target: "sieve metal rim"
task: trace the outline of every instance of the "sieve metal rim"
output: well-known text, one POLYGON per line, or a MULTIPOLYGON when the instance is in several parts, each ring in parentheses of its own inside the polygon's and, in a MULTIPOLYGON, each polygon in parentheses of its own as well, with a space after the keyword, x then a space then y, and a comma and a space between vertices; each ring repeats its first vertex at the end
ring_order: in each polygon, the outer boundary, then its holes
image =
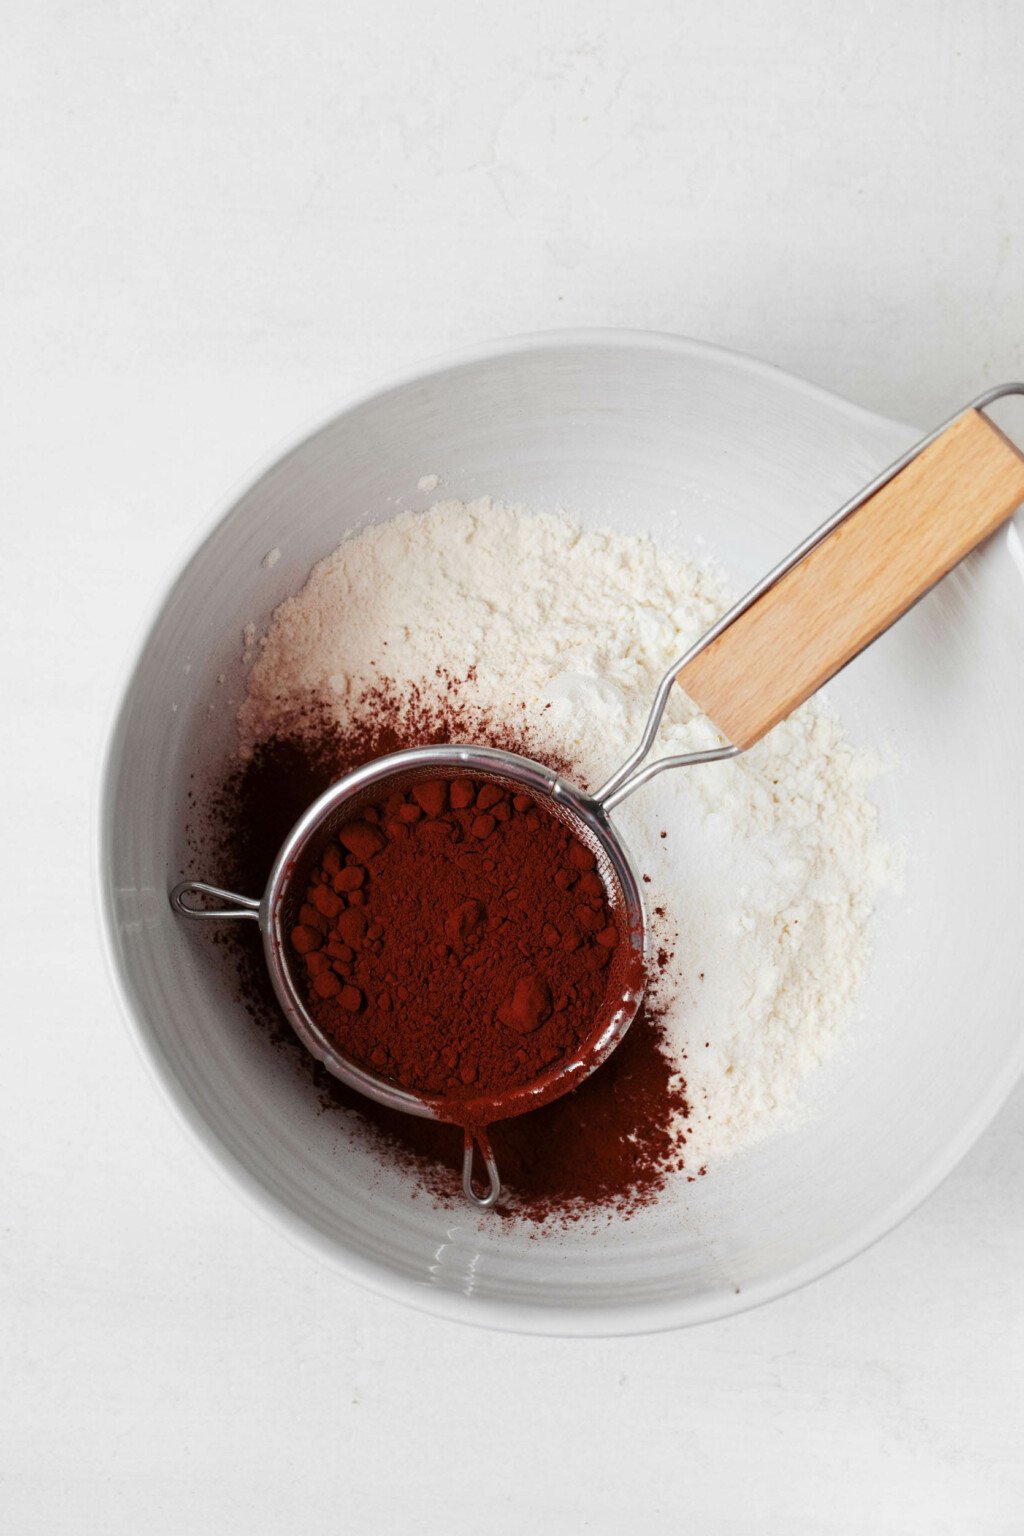
MULTIPOLYGON (((342 805, 384 781, 426 769, 515 779, 529 793, 558 802, 580 821, 603 848, 622 890, 627 915, 626 941, 642 961, 645 955, 646 925, 641 889, 621 840, 595 801, 550 769, 533 760, 495 748, 464 746, 442 746, 407 749, 375 760, 345 776, 321 795, 296 822, 277 855, 260 907, 260 924, 265 954, 276 994, 300 1039, 330 1071, 358 1091, 400 1111, 455 1123, 444 1111, 445 1095, 416 1094, 354 1064, 331 1044, 305 1008, 284 961, 286 935, 281 922, 289 892, 289 881, 321 826, 342 805)), ((587 1051, 586 1070, 571 1072, 573 1084, 594 1070, 623 1036, 642 1001, 642 990, 623 1000, 599 1038, 587 1051)), ((502 1118, 527 1111, 539 1098, 550 1074, 501 1098, 502 1118)), ((554 1070, 559 1078, 574 1066, 566 1062, 554 1070)))

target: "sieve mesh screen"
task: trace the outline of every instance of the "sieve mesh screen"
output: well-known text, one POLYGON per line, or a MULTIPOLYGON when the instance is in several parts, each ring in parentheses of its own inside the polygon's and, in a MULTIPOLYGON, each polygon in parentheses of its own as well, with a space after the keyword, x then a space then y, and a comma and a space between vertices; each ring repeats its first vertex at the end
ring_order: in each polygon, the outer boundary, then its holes
MULTIPOLYGON (((292 1003, 314 1035, 322 1033, 303 1002, 304 972, 286 937, 298 920, 298 909, 304 902, 308 876, 345 823, 358 816, 362 808, 426 780, 469 778, 476 784, 489 782, 513 793, 528 793, 542 813, 551 815, 568 827, 572 834, 593 853, 609 907, 624 937, 607 968, 606 1000, 622 1000, 613 1011, 613 1023, 621 1034, 638 1004, 636 976, 637 954, 643 946, 643 915, 638 902, 626 890, 611 855, 608 836, 586 822, 571 805, 511 772, 491 771, 473 763, 463 765, 446 761, 429 763, 413 769, 404 768, 359 787, 338 802, 308 830, 300 845, 295 848, 279 886, 274 935, 278 963, 291 995, 292 1003)), ((382 1088, 389 1081, 381 1077, 382 1088)))

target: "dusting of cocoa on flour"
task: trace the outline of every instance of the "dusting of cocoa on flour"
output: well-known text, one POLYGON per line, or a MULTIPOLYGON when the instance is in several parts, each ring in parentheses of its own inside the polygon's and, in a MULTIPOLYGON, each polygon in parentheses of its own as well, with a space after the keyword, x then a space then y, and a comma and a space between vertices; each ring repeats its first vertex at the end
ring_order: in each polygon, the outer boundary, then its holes
MULTIPOLYGON (((490 1135, 502 1172, 504 1193, 499 1216, 565 1225, 581 1220, 631 1215, 654 1202, 670 1177, 696 1178, 702 1171, 693 1164, 685 1171, 686 1087, 666 1047, 657 1008, 657 969, 644 1006, 612 1058, 570 1094, 519 1119, 493 1124, 490 1135)), ((293 725, 292 734, 270 738, 232 770, 205 816, 197 816, 192 828, 194 854, 236 889, 261 889, 281 841, 300 814, 329 784, 364 761, 404 747, 465 739, 467 720, 456 701, 466 686, 438 673, 430 705, 415 686, 401 694, 381 685, 364 694, 344 730, 313 705, 293 725)), ((415 1169, 420 1184, 439 1202, 461 1207, 461 1134, 453 1127, 395 1112, 352 1092, 324 1071, 300 1046, 276 1006, 258 935, 241 923, 224 930, 219 941, 229 950, 247 1007, 306 1076, 313 1075, 325 1105, 344 1109, 347 1134, 358 1138, 370 1133, 391 1157, 415 1169)), ((471 722, 508 750, 523 751, 527 743, 506 721, 498 724, 474 715, 471 722)), ((547 766, 566 774, 572 765, 556 757, 547 766)))

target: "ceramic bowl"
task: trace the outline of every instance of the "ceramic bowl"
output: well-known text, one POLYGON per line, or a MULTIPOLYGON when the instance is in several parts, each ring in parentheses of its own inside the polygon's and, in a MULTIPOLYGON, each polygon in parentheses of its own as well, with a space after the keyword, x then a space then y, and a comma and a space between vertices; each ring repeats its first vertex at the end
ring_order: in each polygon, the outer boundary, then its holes
POLYGON ((316 1093, 248 1019, 208 933, 173 917, 166 891, 188 859, 183 837, 190 777, 231 749, 233 708, 243 686, 242 629, 264 627, 274 609, 350 531, 436 499, 416 482, 437 473, 446 495, 498 497, 628 531, 646 530, 671 547, 712 546, 740 589, 751 582, 918 435, 764 365, 717 349, 664 336, 594 331, 509 340, 416 369, 361 397, 280 453, 222 507, 165 596, 136 654, 109 742, 101 791, 98 872, 112 967, 131 1027, 169 1097, 225 1174, 264 1213, 356 1281, 447 1317, 513 1329, 585 1334, 651 1330, 718 1318, 791 1290, 841 1263, 895 1225, 947 1174, 994 1115, 1024 1065, 1024 954, 1019 937, 1024 850, 1018 770, 1024 734, 1024 566, 1019 527, 1012 524, 970 559, 830 686, 853 739, 890 748, 897 764, 878 789, 883 831, 906 846, 905 888, 879 905, 873 961, 847 1048, 812 1081, 807 1123, 716 1166, 707 1178, 670 1189, 656 1207, 632 1219, 537 1238, 464 1208, 439 1211, 320 1108, 316 1093))

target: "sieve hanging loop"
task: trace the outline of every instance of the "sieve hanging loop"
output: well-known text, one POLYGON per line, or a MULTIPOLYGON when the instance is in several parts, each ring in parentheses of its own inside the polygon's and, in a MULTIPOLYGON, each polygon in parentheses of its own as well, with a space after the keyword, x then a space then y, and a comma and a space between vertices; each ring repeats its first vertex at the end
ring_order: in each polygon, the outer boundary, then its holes
POLYGON ((466 1130, 465 1137, 462 1176, 462 1188, 467 1198, 482 1210, 489 1210, 496 1204, 501 1192, 501 1183, 495 1157, 485 1130, 479 1128, 473 1131, 466 1130), (480 1153, 488 1181, 486 1194, 478 1194, 474 1178, 475 1155, 478 1148, 480 1153))
POLYGON ((251 898, 201 881, 185 880, 176 884, 170 893, 171 907, 180 915, 197 920, 206 920, 259 919, 261 902, 258 898, 251 898), (184 899, 189 896, 211 897, 233 904, 227 907, 215 908, 193 906, 184 899))

